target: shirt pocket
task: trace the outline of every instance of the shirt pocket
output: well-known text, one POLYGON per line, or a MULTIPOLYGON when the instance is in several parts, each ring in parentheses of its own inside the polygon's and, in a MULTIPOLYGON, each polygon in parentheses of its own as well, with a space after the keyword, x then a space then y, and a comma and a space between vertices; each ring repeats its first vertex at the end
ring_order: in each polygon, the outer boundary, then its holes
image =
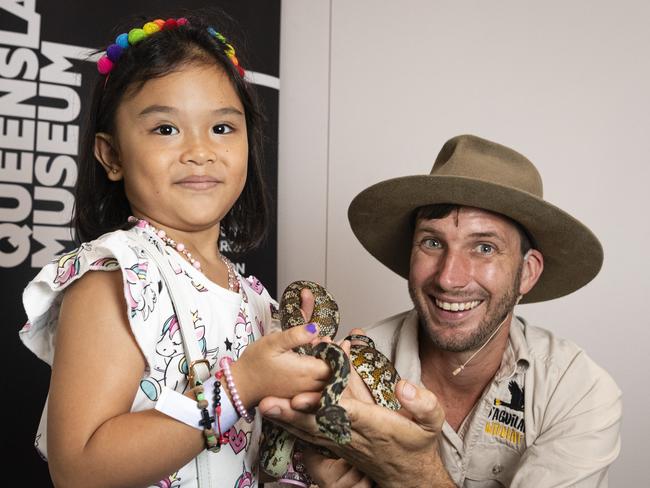
POLYGON ((466 475, 463 488, 500 488, 509 486, 515 473, 521 457, 522 453, 505 445, 491 443, 489 444, 480 444, 474 447, 470 462, 466 471, 466 475))

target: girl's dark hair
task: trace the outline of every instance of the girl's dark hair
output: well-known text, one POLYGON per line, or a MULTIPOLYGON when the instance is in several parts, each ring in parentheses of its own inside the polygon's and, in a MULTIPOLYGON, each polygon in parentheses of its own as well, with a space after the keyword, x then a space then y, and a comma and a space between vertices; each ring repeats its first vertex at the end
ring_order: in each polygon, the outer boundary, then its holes
MULTIPOLYGON (((247 67, 234 38, 222 30, 224 21, 233 22, 219 11, 219 25, 208 23, 215 13, 203 11, 200 16, 184 13, 189 23, 174 29, 159 31, 125 50, 108 76, 100 76, 94 88, 88 121, 78 163, 78 177, 75 189, 75 206, 73 218, 78 242, 94 239, 105 233, 124 227, 131 210, 125 193, 123 181, 113 182, 108 179, 106 173, 94 156, 94 139, 97 132, 115 133, 115 113, 125 93, 137 92, 148 80, 166 75, 188 64, 204 64, 215 63, 227 74, 244 107, 249 151, 246 184, 241 194, 221 223, 221 236, 227 241, 232 252, 239 254, 257 247, 267 235, 270 209, 268 191, 263 177, 262 128, 263 118, 252 86, 242 78, 224 51, 224 45, 206 30, 211 26, 226 37, 236 48, 240 66, 247 67)), ((154 18, 132 20, 128 26, 116 29, 116 33, 124 32, 150 21, 154 18)))

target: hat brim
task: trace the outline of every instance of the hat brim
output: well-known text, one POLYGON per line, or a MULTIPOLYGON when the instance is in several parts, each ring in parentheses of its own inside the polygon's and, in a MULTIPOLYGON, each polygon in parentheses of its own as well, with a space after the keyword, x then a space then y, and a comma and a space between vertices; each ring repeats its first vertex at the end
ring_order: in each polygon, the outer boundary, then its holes
POLYGON ((544 256, 544 270, 539 280, 530 292, 523 297, 520 303, 531 303, 544 301, 564 296, 584 286, 598 274, 603 262, 603 250, 599 241, 590 229, 564 211, 530 193, 469 177, 418 175, 395 178, 378 183, 363 191, 353 199, 348 210, 348 216, 353 232, 365 249, 386 266, 401 276, 408 279, 412 244, 414 211, 418 208, 426 205, 447 203, 480 208, 504 215, 520 223, 534 240, 535 246, 544 256))

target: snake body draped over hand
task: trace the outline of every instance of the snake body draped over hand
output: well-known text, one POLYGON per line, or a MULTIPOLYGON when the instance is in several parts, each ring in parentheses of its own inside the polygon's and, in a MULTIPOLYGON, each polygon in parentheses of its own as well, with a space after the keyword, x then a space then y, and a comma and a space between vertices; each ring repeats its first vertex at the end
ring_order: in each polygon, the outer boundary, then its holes
MULTIPOLYGON (((394 367, 384 355, 375 349, 373 342, 367 336, 356 335, 346 338, 356 342, 363 342, 363 345, 353 344, 350 350, 350 360, 338 345, 331 342, 321 342, 314 346, 300 346, 296 352, 307 354, 323 359, 329 364, 332 370, 332 376, 323 391, 316 419, 320 431, 337 444, 344 445, 350 442, 351 431, 350 422, 347 413, 338 403, 350 376, 350 362, 361 377, 374 397, 376 403, 392 410, 398 410, 400 406, 395 394, 395 387, 400 378, 394 367)), ((280 321, 283 330, 303 324, 304 320, 300 309, 301 301, 300 297, 302 289, 308 288, 314 296, 314 310, 310 321, 319 323, 319 336, 334 338, 338 330, 339 322, 339 312, 337 303, 328 291, 319 284, 309 281, 295 281, 285 289, 280 302, 280 321)), ((302 465, 300 452, 295 447, 296 437, 266 419, 263 423, 263 436, 260 453, 261 465, 265 472, 281 481, 286 481, 296 485, 309 486, 309 478, 302 465)), ((330 457, 337 457, 325 448, 318 448, 320 452, 330 457)))

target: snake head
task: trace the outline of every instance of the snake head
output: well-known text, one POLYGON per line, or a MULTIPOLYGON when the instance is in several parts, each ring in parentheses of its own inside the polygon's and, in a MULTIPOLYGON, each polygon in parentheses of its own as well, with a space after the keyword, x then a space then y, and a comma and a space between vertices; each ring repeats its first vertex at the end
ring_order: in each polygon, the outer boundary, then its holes
POLYGON ((320 431, 330 439, 340 445, 345 445, 351 441, 351 423, 347 412, 341 407, 337 405, 331 405, 319 409, 316 413, 316 421, 320 431))

